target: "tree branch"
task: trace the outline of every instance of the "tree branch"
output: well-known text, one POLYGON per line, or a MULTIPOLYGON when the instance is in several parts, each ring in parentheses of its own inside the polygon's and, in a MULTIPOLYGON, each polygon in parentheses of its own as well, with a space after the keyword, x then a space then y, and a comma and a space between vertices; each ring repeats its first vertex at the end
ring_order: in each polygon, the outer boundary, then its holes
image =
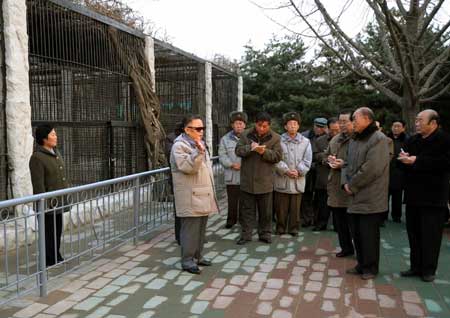
POLYGON ((419 74, 419 80, 423 79, 434 67, 440 63, 442 63, 445 61, 446 61, 450 54, 450 46, 449 46, 438 56, 425 66, 424 66, 419 74))
MULTIPOLYGON (((426 32, 428 28, 434 17, 437 13, 441 7, 445 0, 439 0, 439 2, 438 2, 430 13, 425 20, 421 30, 417 38, 418 42, 423 36, 426 32)), ((423 5, 422 4, 421 11, 425 14, 426 14, 426 10, 431 1, 430 0, 426 0, 423 5)))
MULTIPOLYGON (((375 59, 371 56, 369 52, 350 38, 330 16, 327 11, 322 4, 320 0, 314 0, 326 23, 332 32, 338 35, 348 43, 355 49, 369 62, 379 71, 387 77, 396 82, 400 84, 402 79, 395 74, 394 74, 389 71, 375 59)), ((293 1, 291 0, 291 4, 293 1)))
POLYGON ((388 35, 389 33, 386 27, 386 23, 384 15, 382 13, 377 6, 377 5, 374 4, 372 0, 367 0, 367 2, 372 9, 374 10, 377 21, 381 31, 381 44, 391 66, 396 73, 401 73, 401 70, 397 62, 394 57, 393 53, 390 46, 389 47, 388 35))
POLYGON ((424 98, 419 100, 420 103, 424 103, 432 101, 436 99, 442 95, 450 90, 450 81, 444 88, 434 95, 430 96, 431 97, 424 98))
MULTIPOLYGON (((424 85, 422 89, 419 91, 419 95, 422 96, 427 94, 435 90, 436 89, 447 80, 450 76, 450 72, 449 72, 444 76, 436 83, 430 87, 428 86, 432 83, 431 82, 430 80, 427 87, 427 85, 424 85)), ((438 71, 436 71, 441 69, 443 64, 440 64, 433 72, 433 73, 437 73, 433 75, 433 79, 434 81, 434 77, 437 75, 438 71)))
MULTIPOLYGON (((399 40, 396 35, 395 31, 393 29, 391 21, 394 19, 391 15, 387 6, 386 1, 382 1, 381 8, 386 17, 386 25, 389 30, 393 44, 394 48, 398 58, 403 79, 407 86, 409 91, 412 93, 414 92, 414 86, 410 77, 410 75, 407 71, 404 61, 405 56, 400 46, 399 40)), ((410 58, 408 52, 406 55, 410 60, 412 62, 410 58)))
POLYGON ((428 46, 426 48, 423 53, 425 55, 433 46, 444 33, 449 29, 450 25, 450 19, 433 38, 430 42, 428 46))
POLYGON ((406 16, 408 14, 406 10, 401 1, 402 0, 396 0, 397 6, 401 15, 404 16, 406 16))

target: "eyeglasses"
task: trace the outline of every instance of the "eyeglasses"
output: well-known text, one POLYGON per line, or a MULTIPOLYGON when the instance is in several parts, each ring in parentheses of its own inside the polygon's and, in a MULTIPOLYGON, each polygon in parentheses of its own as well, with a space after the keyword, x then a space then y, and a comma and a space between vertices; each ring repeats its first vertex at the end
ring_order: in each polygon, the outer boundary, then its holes
POLYGON ((203 131, 204 131, 206 127, 196 127, 188 126, 187 128, 193 129, 194 130, 198 132, 203 131))

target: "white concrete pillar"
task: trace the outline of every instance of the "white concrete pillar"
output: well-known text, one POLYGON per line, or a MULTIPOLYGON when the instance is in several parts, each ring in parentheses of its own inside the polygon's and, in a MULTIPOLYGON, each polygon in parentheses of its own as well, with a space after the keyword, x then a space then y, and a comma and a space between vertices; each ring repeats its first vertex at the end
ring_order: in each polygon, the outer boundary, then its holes
POLYGON ((237 86, 238 84, 237 93, 237 110, 239 111, 243 111, 243 80, 242 76, 238 76, 237 86))
POLYGON ((151 75, 152 82, 151 85, 153 92, 156 92, 155 75, 155 60, 154 45, 154 41, 152 37, 146 35, 145 40, 145 56, 149 66, 151 75))
POLYGON ((206 62, 205 65, 205 107, 206 105, 205 114, 205 118, 206 122, 205 124, 206 128, 205 135, 206 143, 210 150, 211 154, 213 154, 213 131, 212 108, 212 65, 210 62, 206 62))
POLYGON ((7 135, 8 159, 11 184, 14 197, 20 197, 32 194, 32 190, 31 177, 29 169, 29 162, 33 149, 33 142, 31 120, 31 109, 30 100, 29 77, 28 45, 26 5, 26 0, 3 0, 5 51, 6 79, 6 113, 7 135))

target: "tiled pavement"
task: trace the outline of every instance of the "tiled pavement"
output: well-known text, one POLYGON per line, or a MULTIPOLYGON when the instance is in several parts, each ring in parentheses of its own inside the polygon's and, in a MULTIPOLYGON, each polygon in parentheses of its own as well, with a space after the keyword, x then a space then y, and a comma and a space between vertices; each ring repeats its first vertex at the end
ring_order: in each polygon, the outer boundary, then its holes
POLYGON ((63 317, 67 318, 88 317, 128 318, 165 317, 238 317, 272 317, 276 318, 305 317, 450 317, 450 234, 447 228, 442 247, 438 277, 434 283, 425 283, 416 278, 400 278, 398 272, 408 268, 408 246, 404 224, 389 223, 382 229, 381 272, 375 280, 364 281, 357 277, 344 274, 345 270, 355 265, 355 259, 335 259, 336 245, 336 235, 333 231, 320 232, 302 231, 297 239, 287 236, 275 237, 271 246, 254 241, 242 247, 234 244, 238 234, 238 226, 230 230, 224 229, 225 217, 210 217, 205 255, 213 260, 214 266, 203 268, 202 275, 191 275, 180 270, 179 249, 173 238, 173 231, 169 228, 163 229, 152 238, 135 246, 128 245, 53 284, 53 289, 45 299, 29 296, 0 309, 0 317, 63 317))

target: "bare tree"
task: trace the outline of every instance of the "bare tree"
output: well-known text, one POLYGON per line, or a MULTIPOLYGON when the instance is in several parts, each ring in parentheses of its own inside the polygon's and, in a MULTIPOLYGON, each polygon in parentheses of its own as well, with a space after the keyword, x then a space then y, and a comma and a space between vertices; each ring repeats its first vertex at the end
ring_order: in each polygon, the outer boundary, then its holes
POLYGON ((362 78, 367 80, 371 85, 391 99, 402 108, 403 116, 410 128, 414 127, 414 119, 422 104, 433 100, 450 90, 450 74, 444 66, 449 63, 450 49, 448 31, 450 27, 450 20, 447 15, 442 22, 437 18, 444 13, 442 9, 445 0, 360 0, 368 6, 368 12, 374 19, 379 28, 381 52, 373 52, 357 38, 349 36, 343 29, 340 19, 344 11, 352 6, 361 4, 351 0, 342 1, 342 9, 337 14, 325 6, 325 0, 286 0, 277 4, 277 8, 290 10, 302 22, 306 25, 307 35, 316 37, 330 50, 337 56, 346 67, 362 78))

